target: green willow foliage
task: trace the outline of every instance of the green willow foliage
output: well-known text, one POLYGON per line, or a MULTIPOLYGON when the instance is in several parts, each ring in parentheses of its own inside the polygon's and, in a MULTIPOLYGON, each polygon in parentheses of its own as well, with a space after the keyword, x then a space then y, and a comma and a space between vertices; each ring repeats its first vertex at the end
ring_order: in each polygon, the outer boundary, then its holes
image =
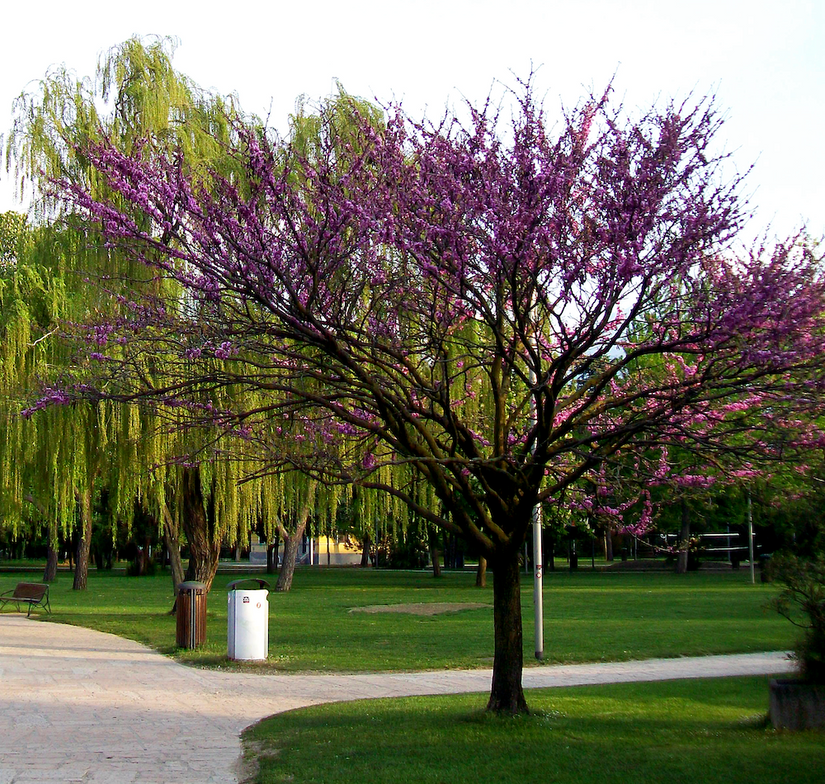
POLYGON ((0 412, 3 426, 0 438, 0 501, 3 511, 3 524, 17 534, 26 516, 27 504, 32 504, 44 517, 57 522, 65 535, 75 525, 75 496, 99 470, 101 458, 118 414, 111 405, 92 407, 55 407, 30 420, 20 414, 34 390, 55 383, 62 370, 73 365, 72 347, 58 338, 59 323, 88 316, 94 302, 78 289, 87 288, 76 272, 75 264, 91 260, 88 247, 78 232, 47 225, 29 228, 21 217, 4 216, 3 224, 13 222, 19 227, 11 249, 4 235, 3 256, 10 260, 0 275, 0 412))
MULTIPOLYGON (((133 38, 103 56, 94 83, 60 67, 45 76, 36 92, 20 96, 15 106, 15 121, 6 151, 9 165, 13 160, 19 180, 30 183, 41 197, 32 206, 33 228, 18 230, 14 252, 5 248, 11 245, 10 218, 3 222, 4 276, 2 295, 2 357, 5 429, 0 459, 8 498, 4 499, 4 524, 17 532, 28 497, 49 520, 58 520, 64 536, 77 523, 75 499, 82 487, 107 486, 117 518, 130 523, 136 497, 154 509, 163 501, 177 472, 157 469, 191 445, 166 435, 151 416, 132 406, 54 407, 27 420, 18 415, 26 398, 67 374, 82 379, 83 367, 74 364, 72 344, 61 335, 66 325, 86 322, 103 314, 118 316, 118 305, 108 292, 126 294, 132 284, 147 288, 162 301, 179 299, 180 293, 168 287, 163 290, 125 255, 109 253, 99 238, 60 210, 50 195, 50 182, 59 179, 75 182, 102 194, 107 190, 78 149, 82 144, 107 139, 130 153, 138 144, 156 148, 177 148, 198 165, 230 174, 232 160, 223 152, 232 128, 235 101, 208 95, 171 67, 174 42, 165 38, 146 45, 133 38)), ((219 530, 236 535, 247 528, 234 493, 225 493, 216 510, 219 530)), ((204 472, 204 480, 226 484, 230 469, 204 472)))
MULTIPOLYGON (((313 479, 304 474, 255 475, 255 450, 211 428, 185 429, 173 410, 151 409, 137 405, 53 406, 26 420, 18 414, 35 392, 69 378, 82 382, 85 365, 76 361, 72 340, 94 342, 96 335, 69 326, 127 313, 135 287, 151 295, 164 307, 185 311, 188 302, 180 289, 168 281, 162 284, 126 254, 109 251, 96 233, 64 212, 51 194, 51 181, 74 182, 104 199, 113 195, 80 150, 85 144, 107 140, 128 154, 140 148, 145 155, 178 150, 190 174, 217 172, 243 188, 243 175, 229 149, 240 112, 236 98, 208 94, 172 67, 175 40, 159 39, 146 43, 134 38, 110 50, 101 60, 94 80, 80 77, 63 67, 50 71, 33 92, 19 96, 6 150, 7 166, 14 165, 19 183, 31 185, 36 194, 29 226, 22 216, 6 215, 0 223, 0 296, 2 300, 0 359, 3 429, 0 448, 3 493, 0 523, 17 535, 27 514, 27 499, 52 526, 51 540, 67 535, 79 524, 77 499, 84 490, 106 487, 113 516, 129 527, 137 500, 160 521, 166 509, 177 523, 184 512, 178 490, 186 466, 198 462, 203 497, 210 500, 215 535, 229 545, 245 539, 254 526, 270 536, 279 522, 294 520, 313 479)), ((378 127, 383 113, 368 102, 349 96, 339 85, 339 94, 322 108, 336 120, 323 123, 300 100, 289 131, 305 155, 324 146, 353 144, 354 116, 366 117, 378 127), (335 126, 335 138, 322 134, 335 126)), ((340 503, 357 504, 360 515, 382 533, 390 526, 406 525, 407 507, 385 494, 366 490, 353 499, 351 489, 334 485, 316 490, 313 519, 316 530, 331 530, 340 503)), ((141 369, 157 388, 165 384, 163 355, 141 369)), ((231 392, 205 392, 202 403, 221 410, 231 392)), ((244 406, 256 406, 254 396, 246 391, 244 406)), ((269 448, 291 448, 275 439, 269 448)), ((387 467, 383 481, 396 481, 387 467)), ((107 356, 116 356, 117 348, 108 345, 107 356)))

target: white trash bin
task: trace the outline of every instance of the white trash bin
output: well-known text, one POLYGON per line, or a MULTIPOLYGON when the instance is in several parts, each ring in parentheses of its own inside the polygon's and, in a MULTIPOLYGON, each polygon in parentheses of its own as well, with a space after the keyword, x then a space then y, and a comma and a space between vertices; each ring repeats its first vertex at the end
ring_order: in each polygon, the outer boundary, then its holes
POLYGON ((267 598, 269 585, 267 581, 255 577, 232 582, 228 586, 228 655, 229 659, 249 661, 264 660, 268 657, 268 629, 269 607, 267 598), (258 587, 254 589, 235 587, 243 583, 257 583, 258 587))

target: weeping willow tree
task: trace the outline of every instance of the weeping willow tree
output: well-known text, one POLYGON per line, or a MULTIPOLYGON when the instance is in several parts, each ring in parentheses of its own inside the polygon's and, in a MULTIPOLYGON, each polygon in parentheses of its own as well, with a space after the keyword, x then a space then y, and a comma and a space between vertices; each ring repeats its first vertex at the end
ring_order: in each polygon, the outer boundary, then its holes
MULTIPOLYGON (((141 323, 148 307, 153 317, 164 311, 183 319, 198 333, 200 308, 178 283, 151 275, 127 253, 113 249, 52 197, 51 182, 79 188, 129 209, 128 201, 110 192, 84 153, 91 146, 106 145, 132 156, 174 155, 185 162, 186 176, 219 175, 244 190, 244 175, 230 152, 239 111, 236 100, 207 93, 172 67, 174 40, 129 40, 103 55, 94 80, 81 78, 64 67, 51 70, 33 92, 19 96, 6 151, 8 167, 14 165, 21 193, 31 189, 34 198, 31 215, 41 237, 15 275, 47 276, 37 290, 74 293, 70 309, 64 295, 41 319, 33 336, 21 297, 7 328, 20 333, 7 347, 10 363, 28 363, 28 373, 12 373, 22 398, 36 386, 49 388, 49 377, 80 384, 95 368, 74 362, 69 333, 74 340, 95 345, 90 357, 136 373, 155 390, 174 385, 176 372, 201 348, 169 346, 168 355, 154 351, 132 364, 129 348, 137 342, 138 330, 115 341, 110 333, 131 323, 141 323), (94 322, 99 326, 86 332, 66 326, 94 322), (39 357, 39 371, 23 354, 39 357)), ((283 539, 286 553, 277 589, 289 590, 298 547, 311 518, 317 531, 329 526, 344 489, 320 487, 312 474, 288 471, 286 476, 257 476, 253 467, 259 456, 211 415, 194 425, 176 411, 173 392, 160 407, 141 407, 138 400, 82 406, 48 408, 27 420, 16 417, 6 436, 4 465, 15 465, 19 475, 10 485, 16 509, 23 509, 24 487, 52 488, 43 498, 33 498, 54 542, 76 530, 80 534, 75 587, 85 586, 94 490, 107 487, 112 515, 129 527, 137 500, 159 523, 170 555, 175 585, 185 578, 178 547, 183 534, 191 556, 185 577, 212 585, 221 545, 247 541, 252 527, 283 539)), ((324 122, 300 100, 289 133, 302 156, 316 157, 328 143, 347 145, 347 127, 357 128, 356 116, 380 124, 379 109, 340 90, 324 107, 324 122), (330 117, 335 117, 338 137, 329 138, 330 117)), ((218 395, 205 388, 198 404, 211 413, 237 404, 239 390, 223 389, 218 395)), ((151 218, 133 209, 137 224, 149 226, 151 218)), ((266 449, 294 447, 274 437, 266 449)), ((213 349, 211 360, 219 373, 224 359, 213 349)), ((373 500, 363 501, 365 517, 371 519, 373 500)))
POLYGON ((59 338, 60 323, 87 318, 100 308, 87 286, 75 272, 77 264, 100 263, 99 252, 89 248, 78 231, 51 224, 29 227, 22 216, 7 213, 4 217, 3 250, 4 263, 0 286, 0 414, 3 424, 0 440, 0 502, 4 511, 3 524, 16 538, 27 520, 34 518, 37 527, 46 528, 49 552, 44 579, 55 579, 58 541, 77 532, 75 588, 85 587, 92 523, 92 505, 95 489, 109 465, 105 458, 112 436, 119 429, 118 419, 129 412, 101 403, 93 406, 47 407, 32 418, 34 409, 24 410, 33 390, 45 388, 52 395, 64 372, 73 366, 76 359, 72 346, 59 338))
MULTIPOLYGON (((132 311, 134 298, 128 294, 137 287, 159 305, 180 300, 180 288, 160 283, 124 255, 112 252, 93 230, 65 211, 51 196, 49 182, 63 180, 105 196, 108 190, 81 151, 85 145, 106 142, 125 152, 179 149, 194 170, 201 166, 231 176, 232 159, 225 152, 235 114, 234 101, 204 92, 172 67, 173 39, 159 39, 146 44, 133 38, 103 55, 94 79, 80 78, 64 67, 51 70, 32 92, 21 95, 16 102, 14 123, 6 148, 6 168, 14 167, 20 193, 32 196, 31 229, 4 233, 3 330, 3 414, 6 420, 3 436, 4 505, 12 510, 3 523, 18 532, 27 500, 49 528, 49 543, 78 531, 75 588, 85 588, 91 530, 91 511, 95 490, 106 486, 115 500, 114 514, 129 526, 137 498, 163 522, 176 580, 182 575, 175 565, 179 536, 176 519, 208 519, 202 496, 194 492, 189 470, 166 472, 159 481, 149 469, 189 450, 177 440, 154 437, 155 422, 133 406, 75 406, 28 412, 30 419, 17 415, 36 388, 48 392, 69 377, 80 381, 89 366, 76 365, 67 326, 108 319, 114 324, 132 311), (197 504, 197 511, 172 515, 168 504, 197 504), (140 447, 137 438, 152 442, 140 447)), ((105 329, 73 331, 73 340, 103 346, 107 341, 105 329)), ((220 536, 235 525, 222 514, 213 517, 212 550, 220 546, 220 536)), ((203 568, 214 575, 218 554, 203 568)), ((193 560, 197 562, 202 551, 195 545, 193 560)))

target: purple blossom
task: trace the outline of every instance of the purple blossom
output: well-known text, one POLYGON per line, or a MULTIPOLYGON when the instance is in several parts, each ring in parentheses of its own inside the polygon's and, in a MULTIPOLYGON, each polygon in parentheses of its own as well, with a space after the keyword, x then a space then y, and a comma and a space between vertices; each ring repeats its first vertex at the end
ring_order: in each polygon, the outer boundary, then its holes
POLYGON ((44 393, 32 406, 21 411, 21 415, 27 419, 31 418, 37 411, 43 410, 54 405, 65 405, 72 402, 72 399, 68 393, 61 389, 47 388, 44 393))
POLYGON ((221 343, 219 347, 215 349, 214 354, 217 359, 228 359, 235 354, 237 354, 237 349, 233 347, 231 342, 227 341, 221 343))

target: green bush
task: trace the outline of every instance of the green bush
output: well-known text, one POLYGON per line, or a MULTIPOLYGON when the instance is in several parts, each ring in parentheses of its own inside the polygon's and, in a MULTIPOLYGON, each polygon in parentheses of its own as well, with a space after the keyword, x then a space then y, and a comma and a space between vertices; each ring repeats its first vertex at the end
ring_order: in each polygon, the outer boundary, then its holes
POLYGON ((785 587, 772 603, 778 612, 804 631, 794 649, 794 657, 798 663, 802 678, 808 682, 825 684, 825 555, 820 553, 810 559, 791 554, 781 554, 772 559, 770 569, 772 577, 785 587))
POLYGON ((142 557, 140 553, 136 558, 128 563, 126 570, 127 576, 153 576, 156 572, 157 566, 153 559, 142 557))

